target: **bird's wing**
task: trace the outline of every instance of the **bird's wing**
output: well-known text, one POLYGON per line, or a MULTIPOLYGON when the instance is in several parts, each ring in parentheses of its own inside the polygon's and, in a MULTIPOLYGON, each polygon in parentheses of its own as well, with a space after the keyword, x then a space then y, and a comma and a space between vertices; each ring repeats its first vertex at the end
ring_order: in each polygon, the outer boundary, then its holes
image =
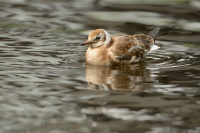
POLYGON ((113 39, 112 46, 108 49, 111 51, 116 55, 121 55, 127 53, 132 46, 135 46, 139 44, 139 43, 134 36, 130 35, 114 35, 116 36, 112 36, 112 41, 113 39))
POLYGON ((143 34, 138 34, 134 35, 134 36, 138 42, 141 47, 145 49, 145 50, 149 52, 154 44, 154 40, 151 36, 143 34))

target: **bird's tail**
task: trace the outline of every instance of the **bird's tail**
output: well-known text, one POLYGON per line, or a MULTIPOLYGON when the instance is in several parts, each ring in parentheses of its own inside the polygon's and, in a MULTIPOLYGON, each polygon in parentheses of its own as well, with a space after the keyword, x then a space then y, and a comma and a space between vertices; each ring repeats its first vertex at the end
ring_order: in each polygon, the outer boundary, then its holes
POLYGON ((158 27, 148 33, 146 34, 150 36, 155 40, 156 37, 159 36, 158 34, 160 30, 160 28, 158 27))

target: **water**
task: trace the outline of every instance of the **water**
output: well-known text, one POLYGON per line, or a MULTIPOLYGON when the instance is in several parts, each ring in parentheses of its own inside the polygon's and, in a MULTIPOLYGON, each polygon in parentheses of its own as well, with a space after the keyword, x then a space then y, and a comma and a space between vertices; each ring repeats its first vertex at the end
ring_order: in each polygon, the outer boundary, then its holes
POLYGON ((199 16, 200 6, 200 2, 195 0, 191 1, 187 0, 159 1, 155 0, 151 1, 135 1, 93 0, 80 1, 64 0, 55 1, 51 0, 0 0, 0 7, 0 89, 0 132, 5 133, 11 133, 16 132, 23 133, 62 133, 66 132, 73 133, 128 133, 132 132, 137 133, 200 133, 200 127, 200 44, 200 21, 199 16), (169 34, 158 38, 156 42, 161 48, 149 54, 146 63, 129 66, 104 67, 90 66, 85 65, 84 54, 87 48, 79 46, 81 42, 85 41, 90 30, 98 28, 104 28, 111 33, 120 33, 133 34, 139 32, 147 33, 156 26, 160 26, 163 33, 169 30, 169 34))

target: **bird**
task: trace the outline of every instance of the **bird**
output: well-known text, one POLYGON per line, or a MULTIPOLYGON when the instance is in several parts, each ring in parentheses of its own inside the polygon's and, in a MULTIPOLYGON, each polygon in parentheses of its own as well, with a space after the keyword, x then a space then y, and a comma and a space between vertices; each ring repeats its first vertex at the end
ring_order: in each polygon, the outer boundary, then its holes
POLYGON ((153 50, 155 50, 159 48, 158 46, 154 44, 156 36, 160 36, 158 34, 161 28, 157 27, 155 29, 146 34, 141 33, 130 35, 122 35, 118 34, 114 35, 110 35, 105 29, 97 29, 92 31, 88 36, 88 40, 82 43, 81 42, 81 46, 88 46, 88 48, 86 51, 85 56, 86 64, 101 66, 112 66, 116 65, 129 63, 130 64, 134 64, 145 60, 146 55, 152 51, 153 50))

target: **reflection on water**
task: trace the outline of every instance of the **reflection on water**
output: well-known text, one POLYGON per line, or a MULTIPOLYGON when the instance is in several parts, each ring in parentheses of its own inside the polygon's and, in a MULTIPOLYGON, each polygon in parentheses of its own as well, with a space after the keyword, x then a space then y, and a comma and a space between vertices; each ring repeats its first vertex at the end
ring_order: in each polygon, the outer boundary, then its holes
POLYGON ((153 73, 151 70, 146 68, 145 64, 141 64, 138 66, 128 66, 130 65, 124 66, 120 66, 116 68, 105 67, 101 67, 97 66, 86 65, 85 71, 86 79, 89 85, 89 89, 104 90, 108 91, 111 90, 130 90, 136 92, 145 91, 149 91, 153 88, 153 84, 152 84, 154 81, 153 76, 152 78, 153 73), (146 83, 148 84, 142 85, 139 83, 146 83))
POLYGON ((16 132, 33 133, 61 133, 65 132, 74 133, 125 133, 135 132, 142 133, 146 132, 153 133, 198 133, 200 125, 200 94, 200 49, 199 44, 200 29, 199 20, 200 2, 197 0, 153 0, 149 1, 145 0, 63 0, 0 0, 0 84, 0 132, 11 133, 16 132), (89 31, 98 28, 104 28, 111 33, 132 34, 138 32, 146 33, 157 26, 161 26, 161 32, 169 32, 169 34, 159 37, 156 41, 161 48, 149 54, 146 63, 129 66, 105 67, 101 67, 85 65, 84 55, 87 48, 79 46, 81 42, 86 39, 89 31))

